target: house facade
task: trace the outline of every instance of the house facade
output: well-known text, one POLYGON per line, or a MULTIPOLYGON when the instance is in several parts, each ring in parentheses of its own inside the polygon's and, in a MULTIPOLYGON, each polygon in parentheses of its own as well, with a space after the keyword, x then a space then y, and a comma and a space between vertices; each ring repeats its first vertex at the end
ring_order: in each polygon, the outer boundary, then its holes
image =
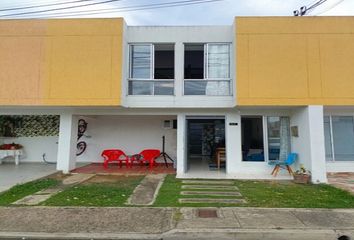
MULTIPOLYGON (((354 29, 354 17, 237 17, 231 26, 127 26, 122 19, 0 20, 0 116, 11 125, 7 130, 3 127, 0 139, 0 144, 16 142, 24 146, 21 161, 43 161, 57 162, 57 169, 68 173, 80 162, 103 162, 100 155, 103 149, 120 148, 130 155, 146 148, 161 148, 163 136, 165 140, 165 150, 174 161, 177 177, 255 179, 272 179, 270 160, 284 160, 291 151, 298 154, 295 170, 301 164, 311 171, 313 183, 327 182, 327 172, 354 172, 354 29), (78 140, 78 119, 82 119, 88 124, 85 134, 78 140), (88 145, 82 155, 76 156, 78 141, 85 141, 88 145), (220 152, 226 156, 219 166, 216 159, 220 152)), ((291 177, 284 171, 275 179, 287 179, 291 177)))

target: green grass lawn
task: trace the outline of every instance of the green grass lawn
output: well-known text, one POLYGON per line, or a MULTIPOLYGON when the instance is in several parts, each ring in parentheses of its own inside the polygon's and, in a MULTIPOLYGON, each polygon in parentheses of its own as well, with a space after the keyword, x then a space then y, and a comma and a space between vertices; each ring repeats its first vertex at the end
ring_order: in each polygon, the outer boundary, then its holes
MULTIPOLYGON (((183 204, 178 203, 178 200, 182 184, 180 179, 175 179, 175 175, 168 175, 166 178, 154 205, 155 206, 168 206, 173 207, 190 206, 197 207, 212 206, 216 207, 221 206, 233 206, 256 207, 295 208, 354 208, 354 196, 347 192, 325 184, 316 185, 308 184, 309 185, 296 184, 290 181, 258 181, 246 180, 248 181, 235 180, 234 183, 239 189, 243 197, 248 202, 245 204, 183 204)), ((194 197, 196 196, 183 196, 183 198, 194 197)))
MULTIPOLYGON (((273 181, 235 180, 234 185, 238 187, 240 192, 247 203, 243 204, 180 204, 179 202, 182 180, 175 178, 175 175, 168 175, 160 189, 160 191, 153 206, 156 207, 181 207, 185 206, 194 207, 226 207, 230 206, 249 207, 301 208, 354 208, 354 196, 347 192, 325 184, 315 185, 310 184, 306 185, 296 184, 290 181, 273 181)), ((86 206, 109 207, 115 207, 126 206, 124 204, 132 193, 136 186, 140 183, 144 176, 97 176, 81 184, 67 188, 63 191, 53 196, 41 204, 47 206, 86 206)), ((8 206, 13 202, 26 196, 36 192, 59 184, 59 180, 48 178, 50 179, 42 179, 15 186, 9 190, 0 194, 0 206, 8 206)), ((184 198, 199 197, 197 196, 182 196, 184 198)), ((230 196, 221 198, 239 198, 230 196)))
POLYGON ((132 176, 126 177, 122 176, 112 180, 106 181, 89 181, 85 183, 69 188, 53 196, 43 203, 41 205, 52 206, 95 206, 104 207, 125 206, 124 204, 135 188, 140 182, 144 176, 132 176))
POLYGON ((17 185, 6 191, 2 193, 0 193, 0 206, 6 206, 24 197, 32 194, 39 191, 56 185, 59 184, 59 180, 51 179, 47 178, 49 179, 41 179, 34 181, 33 181, 19 185, 17 185))

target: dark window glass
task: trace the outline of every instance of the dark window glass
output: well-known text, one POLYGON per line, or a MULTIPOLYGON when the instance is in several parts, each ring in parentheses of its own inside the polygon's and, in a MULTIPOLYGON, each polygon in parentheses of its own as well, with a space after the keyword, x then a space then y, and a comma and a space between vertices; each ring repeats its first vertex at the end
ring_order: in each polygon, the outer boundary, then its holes
MULTIPOLYGON (((264 151, 263 132, 263 128, 262 117, 261 116, 257 117, 241 117, 241 127, 242 145, 242 149, 243 161, 257 162, 261 162, 265 160, 264 157, 264 151)), ((279 154, 279 150, 277 153, 279 154)))
POLYGON ((155 44, 154 47, 154 68, 154 79, 174 79, 174 45, 170 44, 155 44))
POLYGON ((202 44, 187 44, 185 45, 184 58, 184 79, 204 79, 204 45, 202 44))

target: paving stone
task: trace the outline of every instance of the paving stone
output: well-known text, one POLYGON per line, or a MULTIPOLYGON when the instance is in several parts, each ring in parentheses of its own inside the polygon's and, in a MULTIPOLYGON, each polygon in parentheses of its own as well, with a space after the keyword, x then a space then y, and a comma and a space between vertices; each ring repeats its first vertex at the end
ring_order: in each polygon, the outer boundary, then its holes
POLYGON ((81 183, 85 181, 86 181, 96 175, 94 174, 74 174, 64 179, 62 183, 64 184, 62 185, 72 185, 81 183))
POLYGON ((53 188, 51 188, 45 189, 35 193, 35 195, 39 195, 43 194, 45 195, 49 194, 53 195, 58 193, 62 191, 64 189, 57 187, 53 188))
POLYGON ((182 185, 181 189, 202 189, 219 190, 237 190, 239 189, 235 186, 231 186, 215 185, 182 185))
POLYGON ((159 190, 166 175, 167 174, 150 174, 145 176, 145 177, 141 182, 135 189, 132 194, 129 198, 126 204, 131 205, 152 205, 154 202, 159 190))
POLYGON ((194 195, 211 196, 242 196, 240 192, 227 192, 209 191, 183 191, 182 190, 181 195, 194 195))
POLYGON ((182 180, 182 183, 185 184, 196 184, 200 185, 198 184, 205 185, 234 185, 234 182, 232 181, 227 181, 221 180, 223 181, 218 180, 212 181, 214 180, 182 180))
POLYGON ((354 211, 336 210, 338 211, 328 210, 317 211, 307 210, 300 210, 296 211, 291 212, 307 226, 312 228, 321 227, 339 228, 343 229, 348 228, 353 228, 354 224, 354 211))
POLYGON ((42 194, 38 195, 30 195, 23 198, 11 204, 16 205, 37 205, 42 202, 46 200, 52 196, 52 194, 42 194))
POLYGON ((179 201, 181 203, 216 203, 233 204, 241 204, 246 203, 246 200, 242 199, 225 199, 217 198, 219 199, 213 198, 180 198, 179 201))
POLYGON ((334 186, 350 192, 353 194, 354 194, 354 173, 330 173, 328 174, 328 178, 329 184, 330 184, 334 186))
POLYGON ((239 221, 242 227, 247 228, 259 228, 260 225, 263 228, 274 228, 278 227, 289 228, 304 228, 305 226, 297 217, 287 210, 265 209, 243 209, 239 208, 233 210, 239 221))
MULTIPOLYGON (((140 233, 144 234, 155 233, 162 233, 168 231, 172 228, 172 216, 173 210, 166 208, 140 208, 128 207, 124 208, 108 207, 87 208, 85 207, 31 207, 0 207, 0 233, 9 232, 20 232, 25 234, 15 239, 25 239, 24 236, 28 239, 119 239, 114 237, 104 237, 104 234, 111 233, 127 234, 134 233, 140 233), (27 238, 26 233, 42 233, 57 234, 58 238, 54 237, 39 238, 39 237, 27 238), (66 235, 72 233, 82 233, 81 237, 71 237, 66 235), (92 233, 96 233, 99 235, 91 238, 86 235, 92 233)), ((138 237, 127 237, 123 239, 143 239, 138 237)), ((4 237, 0 239, 10 239, 4 237)), ((152 238, 143 238, 147 240, 152 238)))

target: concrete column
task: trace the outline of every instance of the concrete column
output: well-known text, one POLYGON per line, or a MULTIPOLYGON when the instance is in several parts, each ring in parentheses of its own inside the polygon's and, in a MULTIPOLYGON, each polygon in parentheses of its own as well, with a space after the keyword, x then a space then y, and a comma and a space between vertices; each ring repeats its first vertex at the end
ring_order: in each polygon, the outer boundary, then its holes
POLYGON ((178 98, 182 97, 183 91, 184 70, 184 44, 181 42, 176 42, 175 47, 175 96, 178 98))
POLYGON ((78 122, 78 118, 69 113, 65 113, 60 115, 60 121, 59 136, 58 149, 57 166, 57 170, 62 171, 64 173, 68 173, 75 168, 76 162, 76 148, 77 140, 78 122))
POLYGON ((300 164, 303 164, 305 168, 311 171, 312 175, 312 181, 315 183, 327 183, 326 170, 325 147, 324 137, 323 114, 323 106, 311 106, 299 108, 293 111, 290 122, 291 122, 291 126, 298 126, 298 137, 292 136, 291 142, 292 146, 292 152, 298 153, 298 162, 295 166, 295 170, 299 168, 300 164))
POLYGON ((242 160, 241 137, 241 119, 240 114, 236 113, 228 113, 227 115, 226 113, 225 124, 225 131, 226 143, 225 141, 226 149, 226 170, 227 174, 235 175, 239 167, 242 160))
POLYGON ((310 147, 311 151, 310 155, 311 163, 312 181, 315 183, 327 183, 326 166, 325 148, 324 131, 323 108, 324 106, 312 105, 308 107, 309 132, 310 138, 310 147))
POLYGON ((187 135, 186 126, 186 118, 185 114, 178 114, 177 119, 177 167, 176 172, 177 170, 177 176, 179 175, 183 175, 187 170, 187 166, 186 147, 186 133, 187 135))

